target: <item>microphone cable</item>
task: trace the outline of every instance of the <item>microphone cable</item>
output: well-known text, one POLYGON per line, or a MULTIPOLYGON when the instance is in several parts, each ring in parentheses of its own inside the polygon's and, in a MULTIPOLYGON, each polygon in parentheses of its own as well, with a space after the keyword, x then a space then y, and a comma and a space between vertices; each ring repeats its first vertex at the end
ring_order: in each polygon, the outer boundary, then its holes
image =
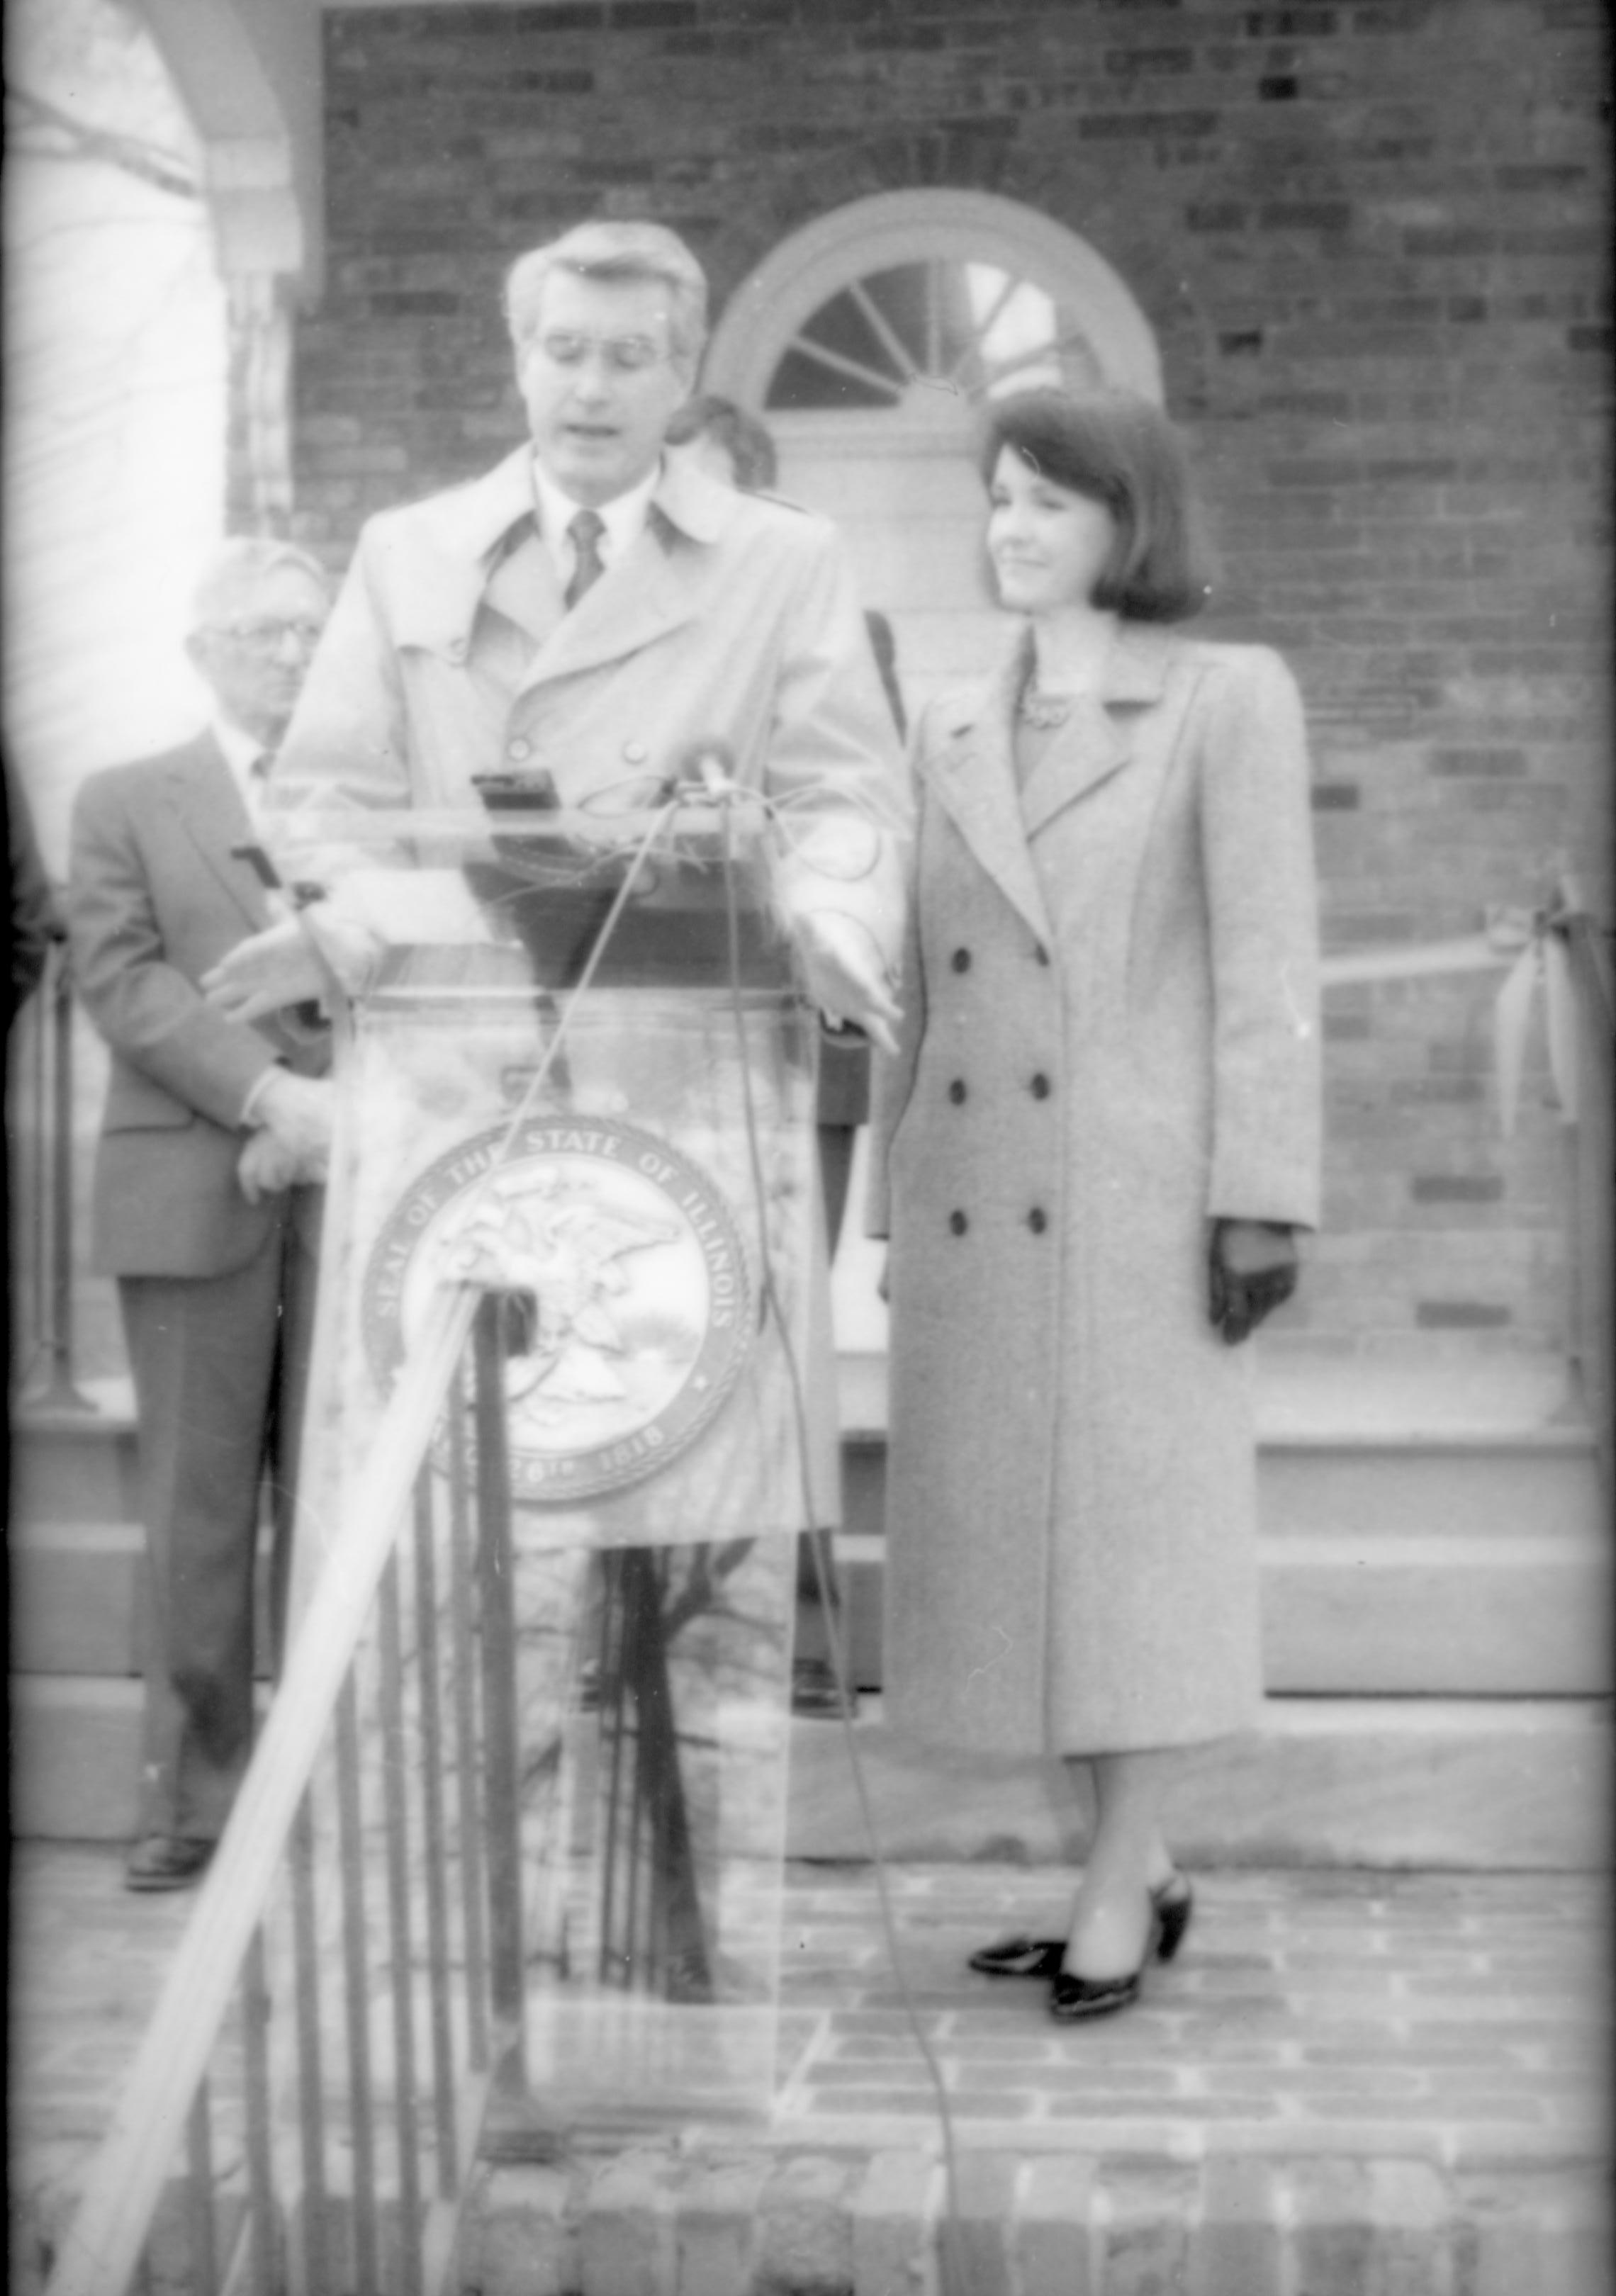
MULTIPOLYGON (((838 1701, 841 1726, 873 1870, 885 1948, 905 2016, 933 2092, 945 2163, 945 2207, 938 2226, 939 2296, 973 2296, 960 2206, 956 2135, 947 2083, 914 1999, 893 1913, 888 1870, 851 1713, 851 1694, 845 1647, 819 1541, 809 1540, 838 1701)), ((781 1342, 790 1392, 804 1524, 809 1531, 817 1527, 810 1473, 808 1414, 800 1366, 780 1296, 767 1231, 767 1201, 759 1125, 746 1042, 741 979, 739 904, 735 882, 732 811, 733 789, 710 791, 721 816, 730 1002, 737 1046, 749 1160, 757 1210, 761 1289, 781 1342)))

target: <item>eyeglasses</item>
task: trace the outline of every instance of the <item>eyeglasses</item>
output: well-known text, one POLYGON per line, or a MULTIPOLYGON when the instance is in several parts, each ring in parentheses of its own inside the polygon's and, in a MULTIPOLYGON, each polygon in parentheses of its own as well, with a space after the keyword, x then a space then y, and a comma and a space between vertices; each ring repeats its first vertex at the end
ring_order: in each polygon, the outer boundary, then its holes
POLYGON ((536 338, 536 345, 551 364, 564 368, 582 365, 592 350, 599 352, 605 365, 615 373, 638 373, 658 365, 668 354, 663 345, 646 336, 605 337, 570 332, 552 332, 536 338))
POLYGON ((275 652, 291 636, 306 650, 314 650, 323 634, 324 623, 311 620, 261 619, 217 627, 216 634, 230 638, 255 652, 275 652))

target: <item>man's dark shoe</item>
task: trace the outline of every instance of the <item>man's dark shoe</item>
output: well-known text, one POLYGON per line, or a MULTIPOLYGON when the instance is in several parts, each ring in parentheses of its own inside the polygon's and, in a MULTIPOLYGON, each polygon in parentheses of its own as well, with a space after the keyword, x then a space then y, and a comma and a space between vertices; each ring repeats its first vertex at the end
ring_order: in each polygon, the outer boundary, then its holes
POLYGON ((139 1841, 129 1853, 125 1866, 125 1887, 133 1891, 150 1892, 176 1890, 193 1886, 209 1865, 217 1844, 210 1840, 152 1834, 139 1841))
MULTIPOLYGON (((844 1710, 833 1668, 826 1660, 800 1657, 793 1661, 792 1685, 792 1713, 822 1718, 838 1718, 844 1710)), ((849 1687, 846 1709, 852 1718, 858 1714, 858 1692, 849 1687)))

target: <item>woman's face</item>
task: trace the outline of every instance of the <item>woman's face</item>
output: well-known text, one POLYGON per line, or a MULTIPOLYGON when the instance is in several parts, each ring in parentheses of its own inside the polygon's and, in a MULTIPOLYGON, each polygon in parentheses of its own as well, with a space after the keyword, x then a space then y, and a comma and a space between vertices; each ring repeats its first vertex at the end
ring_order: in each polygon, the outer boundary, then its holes
POLYGON ((1005 608, 1035 616, 1088 602, 1111 558, 1117 534, 1116 521, 1105 504, 1039 475, 1009 446, 1002 448, 990 481, 987 546, 1005 608))

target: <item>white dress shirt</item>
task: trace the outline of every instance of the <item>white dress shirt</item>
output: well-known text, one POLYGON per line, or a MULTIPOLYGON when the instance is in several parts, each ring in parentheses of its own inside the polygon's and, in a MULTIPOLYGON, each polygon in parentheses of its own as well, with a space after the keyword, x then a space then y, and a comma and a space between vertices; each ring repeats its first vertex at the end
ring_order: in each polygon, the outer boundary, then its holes
MULTIPOLYGON (((535 455, 532 468, 541 538, 548 551, 563 592, 570 582, 576 566, 577 548, 568 527, 583 506, 558 488, 535 455)), ((643 480, 626 493, 596 508, 604 529, 597 542, 602 564, 608 568, 624 555, 643 532, 650 503, 661 472, 660 458, 643 480)))

